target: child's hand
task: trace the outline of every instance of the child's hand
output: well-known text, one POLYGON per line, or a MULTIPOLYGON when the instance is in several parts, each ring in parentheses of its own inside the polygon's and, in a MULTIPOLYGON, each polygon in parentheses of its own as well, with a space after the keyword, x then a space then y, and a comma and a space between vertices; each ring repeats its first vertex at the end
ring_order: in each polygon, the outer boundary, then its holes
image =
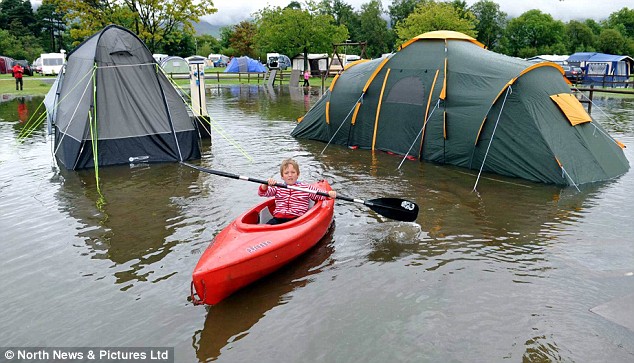
POLYGON ((277 181, 275 179, 271 178, 269 178, 268 181, 267 180, 269 186, 273 186, 277 184, 277 181))
POLYGON ((329 193, 328 194, 331 199, 336 199, 336 191, 332 190, 331 190, 327 192, 329 193))

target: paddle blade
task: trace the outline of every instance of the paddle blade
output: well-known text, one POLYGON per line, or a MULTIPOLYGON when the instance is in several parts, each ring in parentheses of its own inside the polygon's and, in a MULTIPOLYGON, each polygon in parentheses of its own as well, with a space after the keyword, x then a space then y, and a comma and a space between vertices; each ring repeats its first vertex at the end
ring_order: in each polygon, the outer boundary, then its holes
POLYGON ((411 222, 417 219, 419 208, 417 204, 413 202, 397 198, 379 198, 366 201, 363 203, 366 205, 377 213, 394 220, 411 222))

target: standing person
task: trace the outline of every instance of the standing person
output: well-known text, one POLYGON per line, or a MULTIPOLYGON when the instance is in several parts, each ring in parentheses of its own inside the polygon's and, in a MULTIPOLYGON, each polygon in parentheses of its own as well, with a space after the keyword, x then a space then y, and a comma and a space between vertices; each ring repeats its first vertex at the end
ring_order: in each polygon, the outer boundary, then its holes
POLYGON ((16 90, 23 90, 23 74, 24 70, 20 64, 16 62, 12 69, 13 75, 16 81, 16 90))
MULTIPOLYGON (((266 223, 273 225, 284 223, 300 216, 308 212, 310 200, 318 201, 327 199, 326 196, 274 186, 278 183, 275 179, 270 178, 267 185, 261 185, 258 190, 258 195, 265 197, 275 197, 275 209, 273 212, 273 218, 266 223)), ((317 191, 319 190, 308 184, 298 181, 300 173, 298 163, 292 159, 287 159, 281 162, 280 171, 281 176, 286 186, 294 186, 317 191)), ((336 199, 336 192, 333 190, 327 192, 332 199, 336 199)))
POLYGON ((310 86, 309 81, 310 76, 310 72, 307 70, 305 70, 303 75, 304 81, 303 86, 305 87, 310 86))

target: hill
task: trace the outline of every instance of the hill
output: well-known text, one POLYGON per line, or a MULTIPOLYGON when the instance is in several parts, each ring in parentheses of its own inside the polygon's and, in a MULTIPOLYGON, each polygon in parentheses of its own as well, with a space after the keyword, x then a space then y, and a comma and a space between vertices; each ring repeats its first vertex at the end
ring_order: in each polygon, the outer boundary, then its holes
POLYGON ((194 23, 194 28, 196 32, 197 35, 209 34, 217 38, 219 38, 220 34, 220 30, 221 26, 213 25, 204 20, 201 19, 198 23, 194 23))

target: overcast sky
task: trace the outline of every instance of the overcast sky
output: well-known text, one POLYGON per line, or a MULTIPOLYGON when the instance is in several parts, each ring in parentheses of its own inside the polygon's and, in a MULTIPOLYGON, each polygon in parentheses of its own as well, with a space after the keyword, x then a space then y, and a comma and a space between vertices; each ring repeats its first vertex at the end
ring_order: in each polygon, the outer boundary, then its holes
MULTIPOLYGON (((512 17, 516 17, 531 9, 537 9, 549 14, 554 18, 566 22, 573 19, 594 19, 598 21, 606 18, 612 13, 625 7, 634 8, 634 1, 629 0, 511 0, 497 0, 501 10, 512 17)), ((243 20, 250 18, 251 14, 267 5, 285 7, 291 0, 215 0, 214 5, 219 11, 213 15, 202 17, 213 25, 223 26, 236 24, 243 20)), ((362 4, 369 2, 369 0, 344 0, 344 2, 351 5, 358 11, 362 4)), ((387 11, 392 0, 382 0, 383 7, 387 11)), ((478 0, 466 0, 469 6, 478 0)))

